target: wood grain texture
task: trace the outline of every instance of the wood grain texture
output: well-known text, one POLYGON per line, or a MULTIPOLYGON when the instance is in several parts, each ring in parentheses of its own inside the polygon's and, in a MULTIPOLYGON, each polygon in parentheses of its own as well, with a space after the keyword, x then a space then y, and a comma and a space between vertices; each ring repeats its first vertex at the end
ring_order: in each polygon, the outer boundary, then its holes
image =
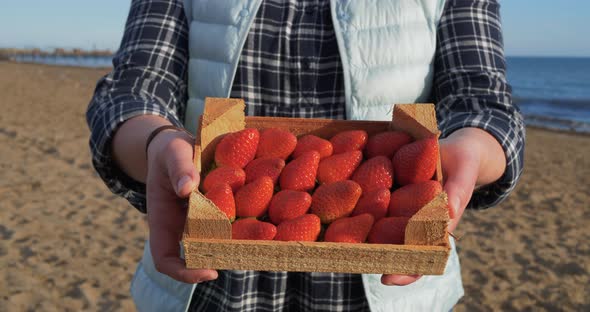
POLYGON ((187 268, 205 268, 243 270, 318 272, 365 273, 384 274, 416 274, 439 275, 443 274, 450 249, 444 246, 418 246, 371 244, 330 243, 326 242, 296 242, 229 240, 208 239, 196 240, 188 238, 184 240, 185 253, 191 256, 186 258, 187 268))
POLYGON ((349 130, 365 130, 370 135, 388 130, 391 122, 385 121, 332 120, 328 119, 296 118, 280 118, 258 117, 246 117, 246 127, 262 129, 265 128, 279 128, 288 130, 295 135, 299 137, 308 134, 312 134, 327 139, 329 139, 339 132, 349 130))
POLYGON ((184 236, 194 238, 208 238, 231 239, 231 223, 225 214, 217 208, 217 206, 202 194, 196 190, 191 193, 189 200, 189 205, 187 217, 185 225, 184 236))
MULTIPOLYGON (((318 242, 291 242, 231 240, 231 224, 225 215, 199 192, 194 192, 191 197, 183 239, 187 267, 236 270, 369 273, 386 274, 421 274, 434 275, 443 274, 450 250, 446 225, 449 221, 445 196, 428 204, 410 220, 406 234, 406 245, 356 244, 318 242)), ((409 105, 396 105, 393 114, 394 122, 374 121, 351 121, 319 119, 255 117, 244 117, 244 101, 232 99, 207 98, 204 115, 200 119, 194 159, 197 166, 207 170, 214 158, 214 150, 221 137, 227 133, 247 128, 279 128, 288 130, 297 136, 312 134, 328 139, 340 131, 363 129, 370 135, 392 129, 405 131, 417 139, 439 135, 433 104, 409 105)), ((442 182, 439 158, 436 179, 442 182)))
POLYGON ((448 210, 448 203, 447 194, 443 192, 436 197, 429 203, 416 213, 409 221, 406 227, 405 238, 405 245, 411 245, 445 246, 449 246, 449 242, 447 228, 450 220, 448 210))
POLYGON ((428 137, 432 135, 438 135, 440 132, 437 125, 435 110, 433 104, 396 104, 394 108, 391 126, 395 130, 399 130, 406 131, 416 139, 420 139, 428 137))

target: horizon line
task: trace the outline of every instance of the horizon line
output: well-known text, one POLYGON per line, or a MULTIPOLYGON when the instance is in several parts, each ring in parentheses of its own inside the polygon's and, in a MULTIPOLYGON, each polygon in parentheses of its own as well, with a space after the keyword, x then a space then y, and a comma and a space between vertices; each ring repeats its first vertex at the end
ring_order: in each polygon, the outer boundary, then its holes
MULTIPOLYGON (((119 48, 100 48, 96 47, 88 48, 73 47, 55 46, 49 46, 43 47, 31 45, 23 45, 22 47, 8 46, 0 45, 0 50, 13 50, 28 51, 39 50, 43 52, 51 54, 51 52, 55 52, 56 50, 67 51, 75 51, 73 50, 82 51, 87 53, 102 52, 110 52, 114 55, 119 48)), ((535 54, 509 53, 505 53, 505 57, 516 58, 522 57, 537 58, 590 58, 590 54, 585 55, 581 54, 566 55, 560 54, 535 54)))

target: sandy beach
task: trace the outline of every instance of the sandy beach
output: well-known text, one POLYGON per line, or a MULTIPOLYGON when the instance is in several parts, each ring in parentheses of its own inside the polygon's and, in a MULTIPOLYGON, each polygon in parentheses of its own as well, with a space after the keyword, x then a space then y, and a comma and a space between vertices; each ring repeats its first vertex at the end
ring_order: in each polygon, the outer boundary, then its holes
MULTIPOLYGON (((143 216, 124 201, 109 192, 92 168, 88 146, 89 131, 85 122, 85 112, 96 82, 108 69, 77 68, 0 62, 0 311, 129 311, 134 309, 128 289, 137 262, 141 256, 147 227, 143 216)), ((458 243, 466 294, 455 311, 528 310, 556 310, 577 311, 590 310, 590 229, 590 136, 528 128, 525 171, 520 184, 508 200, 494 209, 467 212, 456 233, 462 238, 458 243)))

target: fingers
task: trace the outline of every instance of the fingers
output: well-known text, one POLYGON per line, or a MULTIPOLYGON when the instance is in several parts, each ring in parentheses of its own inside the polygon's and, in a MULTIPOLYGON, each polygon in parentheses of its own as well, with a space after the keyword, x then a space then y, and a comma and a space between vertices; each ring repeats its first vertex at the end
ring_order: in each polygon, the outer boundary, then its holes
POLYGON ((421 275, 396 275, 386 274, 382 276, 381 280, 382 284, 390 286, 405 286, 415 282, 416 281, 422 277, 421 275))
POLYGON ((179 242, 184 223, 186 210, 173 202, 168 202, 167 206, 162 205, 165 203, 156 201, 152 202, 151 212, 148 215, 148 222, 150 226, 150 244, 153 260, 157 270, 161 273, 165 274, 179 281, 187 283, 197 283, 215 279, 217 278, 217 271, 202 269, 197 270, 187 269, 184 260, 180 258, 180 247, 179 242))
POLYGON ((185 198, 189 196, 192 191, 198 186, 199 180, 199 176, 193 162, 193 151, 191 145, 182 140, 179 140, 170 142, 169 146, 166 150, 167 154, 166 158, 166 169, 172 185, 178 197, 185 198))
POLYGON ((449 227, 450 232, 454 230, 466 207, 470 200, 476 184, 478 173, 479 164, 476 160, 472 160, 466 157, 456 162, 452 165, 448 166, 445 171, 446 178, 444 186, 444 190, 448 194, 449 202, 449 213, 451 220, 449 227))
POLYGON ((449 198, 450 214, 451 218, 455 218, 461 214, 464 208, 468 203, 471 197, 471 195, 475 186, 475 181, 477 177, 477 169, 471 169, 467 167, 462 170, 460 169, 453 173, 448 175, 444 187, 445 192, 447 193, 449 198))
POLYGON ((167 230, 157 226, 150 229, 150 244, 152 253, 153 261, 157 271, 161 273, 169 276, 176 280, 186 283, 198 283, 216 279, 218 275, 217 271, 205 269, 187 269, 184 260, 180 258, 180 249, 178 236, 175 233, 166 231, 167 230))
POLYGON ((184 260, 180 258, 180 248, 178 236, 172 231, 168 231, 165 227, 155 226, 150 229, 150 244, 153 260, 157 271, 161 273, 169 276, 179 281, 187 283, 197 283, 215 279, 217 278, 217 272, 213 270, 208 270, 204 269, 196 270, 187 269, 184 260))
POLYGON ((178 281, 191 284, 204 282, 217 279, 218 275, 217 271, 213 270, 205 269, 187 269, 183 260, 178 257, 165 257, 167 258, 158 259, 158 261, 155 265, 158 272, 165 274, 169 276, 178 281))
POLYGON ((158 271, 179 281, 187 283, 196 283, 216 279, 218 274, 215 270, 199 269, 200 270, 187 269, 184 260, 180 258, 180 243, 187 213, 185 198, 189 196, 192 190, 198 186, 199 177, 193 162, 193 146, 183 132, 169 131, 160 134, 153 140, 149 151, 151 155, 146 186, 147 190, 147 215, 149 230, 151 252, 154 264, 158 271))

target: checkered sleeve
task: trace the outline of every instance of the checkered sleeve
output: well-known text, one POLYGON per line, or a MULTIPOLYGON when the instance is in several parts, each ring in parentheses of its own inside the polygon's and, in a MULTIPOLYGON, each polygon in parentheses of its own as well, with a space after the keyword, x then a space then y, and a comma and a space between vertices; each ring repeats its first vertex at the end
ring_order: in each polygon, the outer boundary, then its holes
POLYGON ((90 145, 93 165, 101 178, 112 192, 125 198, 140 211, 145 212, 145 185, 130 178, 117 167, 111 155, 111 141, 117 128, 128 119, 141 115, 157 115, 166 118, 173 124, 180 127, 186 101, 186 69, 188 61, 188 28, 181 1, 158 1, 138 0, 132 2, 121 45, 113 60, 113 71, 98 81, 92 100, 87 108, 86 118, 91 132, 90 145))
POLYGON ((485 130, 497 139, 504 150, 507 162, 506 170, 500 179, 494 183, 478 189, 473 196, 467 208, 483 209, 494 206, 504 200, 514 188, 523 170, 525 130, 521 114, 517 106, 512 103, 511 88, 506 80, 506 67, 503 49, 503 43, 498 2, 494 0, 449 0, 439 25, 435 61, 434 94, 439 122, 443 138, 449 135, 455 130, 466 127, 476 127, 485 130))

